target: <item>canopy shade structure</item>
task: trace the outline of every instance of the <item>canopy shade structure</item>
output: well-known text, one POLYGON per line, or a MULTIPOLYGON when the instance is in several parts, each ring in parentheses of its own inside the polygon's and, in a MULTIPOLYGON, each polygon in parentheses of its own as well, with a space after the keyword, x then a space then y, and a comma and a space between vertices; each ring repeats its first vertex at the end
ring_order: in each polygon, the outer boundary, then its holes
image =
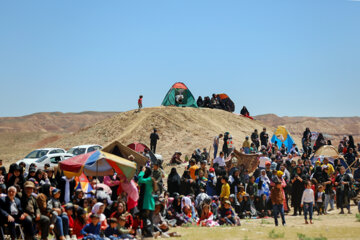
POLYGON ((135 161, 137 165, 137 169, 139 170, 144 166, 145 166, 148 159, 144 156, 140 154, 132 149, 124 145, 118 141, 116 140, 104 147, 102 150, 104 152, 110 153, 123 158, 128 159, 131 154, 134 158, 134 162, 135 161))
POLYGON ((61 171, 62 169, 65 175, 69 177, 79 176, 83 173, 87 176, 108 176, 113 174, 113 170, 119 174, 124 176, 130 181, 133 177, 137 168, 135 163, 125 159, 112 154, 101 151, 95 151, 89 153, 80 155, 64 160, 59 163, 61 171))

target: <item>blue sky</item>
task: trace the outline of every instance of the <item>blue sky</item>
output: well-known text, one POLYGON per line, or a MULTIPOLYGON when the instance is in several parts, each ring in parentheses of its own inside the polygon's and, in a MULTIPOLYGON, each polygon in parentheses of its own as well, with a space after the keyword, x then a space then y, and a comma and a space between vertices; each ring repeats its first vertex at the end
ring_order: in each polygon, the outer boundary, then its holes
POLYGON ((136 107, 138 94, 144 94, 144 107, 159 106, 168 90, 174 82, 183 81, 196 97, 225 92, 235 101, 237 113, 245 104, 253 115, 269 113, 291 116, 359 116, 360 64, 360 2, 341 0, 254 0, 214 1, 210 0, 112 1, 38 1, 1 1, 0 6, 0 79, 1 88, 0 101, 0 116, 16 116, 46 111, 78 112, 87 110, 100 111, 126 111, 136 107))

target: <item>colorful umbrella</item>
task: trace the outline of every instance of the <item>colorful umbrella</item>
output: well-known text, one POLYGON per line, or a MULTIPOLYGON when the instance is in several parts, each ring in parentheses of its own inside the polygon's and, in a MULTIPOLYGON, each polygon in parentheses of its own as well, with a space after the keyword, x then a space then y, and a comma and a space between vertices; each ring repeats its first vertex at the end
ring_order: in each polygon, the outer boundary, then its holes
POLYGON ((83 172, 80 176, 75 177, 76 185, 75 190, 80 189, 84 192, 87 197, 91 197, 91 194, 87 194, 93 190, 93 189, 87 178, 83 172))
POLYGON ((130 181, 133 177, 135 173, 136 169, 136 164, 123 158, 117 156, 112 154, 101 151, 96 151, 76 156, 65 160, 60 162, 60 169, 63 170, 65 175, 69 177, 80 176, 82 172, 87 176, 108 176, 113 174, 112 170, 114 169, 119 175, 123 175, 130 181))

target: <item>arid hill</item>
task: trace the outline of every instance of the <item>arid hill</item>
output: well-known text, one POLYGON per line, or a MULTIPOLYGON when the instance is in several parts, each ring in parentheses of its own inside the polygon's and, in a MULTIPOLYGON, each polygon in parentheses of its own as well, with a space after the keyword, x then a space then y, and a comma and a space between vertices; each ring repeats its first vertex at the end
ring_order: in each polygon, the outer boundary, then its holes
POLYGON ((311 131, 321 132, 333 136, 335 140, 339 140, 341 138, 345 135, 352 134, 358 142, 360 139, 360 117, 332 117, 325 118, 315 117, 280 117, 276 115, 272 114, 267 114, 254 117, 260 121, 271 126, 276 127, 279 125, 285 125, 291 134, 300 137, 302 136, 302 134, 306 127, 309 127, 311 131))
POLYGON ((109 118, 115 114, 111 112, 93 112, 71 113, 66 113, 55 112, 51 113, 38 113, 20 117, 6 117, 0 118, 0 159, 3 159, 5 164, 9 164, 22 158, 32 150, 46 146, 51 146, 56 147, 52 143, 63 137, 67 137, 70 133, 75 132, 84 127, 92 125, 104 119, 109 118))
POLYGON ((22 133, 29 132, 57 132, 68 133, 77 131, 81 128, 91 125, 102 120, 110 117, 114 115, 114 112, 91 112, 71 113, 51 112, 49 113, 46 112, 42 113, 37 113, 20 117, 4 117, 0 118, 0 134, 5 132, 9 133, 22 132, 22 133))
MULTIPOLYGON (((261 122, 242 117, 238 115, 221 110, 213 109, 204 109, 169 107, 156 107, 152 108, 145 108, 138 113, 135 111, 130 111, 118 114, 108 119, 102 121, 90 127, 81 129, 81 130, 71 135, 52 143, 59 147, 68 148, 75 145, 92 142, 104 145, 118 138, 123 144, 128 144, 134 141, 142 142, 149 145, 149 137, 153 128, 157 128, 159 133, 160 139, 158 143, 158 153, 162 154, 165 162, 169 161, 172 154, 176 151, 180 151, 186 154, 190 154, 197 148, 209 148, 212 144, 214 136, 229 131, 233 138, 236 148, 240 148, 245 137, 251 134, 254 129, 260 129, 264 126, 261 122)), ((271 126, 268 131, 273 132, 271 126)))

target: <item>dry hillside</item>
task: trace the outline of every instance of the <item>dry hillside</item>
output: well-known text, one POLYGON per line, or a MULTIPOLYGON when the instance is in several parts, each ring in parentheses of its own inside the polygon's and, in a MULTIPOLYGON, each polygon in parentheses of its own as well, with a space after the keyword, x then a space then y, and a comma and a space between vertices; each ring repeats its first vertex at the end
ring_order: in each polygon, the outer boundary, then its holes
POLYGON ((110 112, 92 112, 70 113, 52 112, 50 113, 37 113, 25 116, 19 117, 4 117, 0 118, 0 133, 14 133, 23 132, 21 133, 30 132, 59 132, 66 133, 78 131, 81 128, 88 126, 105 119, 111 117, 116 113, 110 112))
POLYGON ((269 125, 275 127, 279 125, 285 125, 292 135, 301 136, 306 127, 309 127, 311 131, 315 131, 324 133, 328 134, 332 136, 337 140, 341 138, 342 136, 352 134, 358 142, 360 139, 360 117, 329 118, 307 117, 280 117, 276 115, 272 114, 262 115, 256 116, 256 119, 269 125))
MULTIPOLYGON (((180 151, 186 154, 191 154, 194 149, 206 147, 209 148, 212 144, 213 137, 228 130, 233 137, 236 148, 239 148, 246 136, 251 134, 254 129, 260 129, 264 126, 261 122, 245 118, 238 115, 220 110, 170 107, 155 107, 153 108, 144 108, 139 114, 135 111, 130 111, 118 114, 110 118, 100 122, 90 127, 82 129, 68 137, 59 140, 53 144, 59 147, 68 148, 75 145, 87 143, 96 143, 104 145, 118 138, 123 144, 128 144, 134 141, 142 142, 149 145, 149 136, 153 128, 157 128, 159 133, 160 139, 158 143, 158 153, 162 154, 165 162, 169 161, 172 154, 176 151, 180 151)), ((269 128, 270 132, 274 132, 272 128, 269 128)))

